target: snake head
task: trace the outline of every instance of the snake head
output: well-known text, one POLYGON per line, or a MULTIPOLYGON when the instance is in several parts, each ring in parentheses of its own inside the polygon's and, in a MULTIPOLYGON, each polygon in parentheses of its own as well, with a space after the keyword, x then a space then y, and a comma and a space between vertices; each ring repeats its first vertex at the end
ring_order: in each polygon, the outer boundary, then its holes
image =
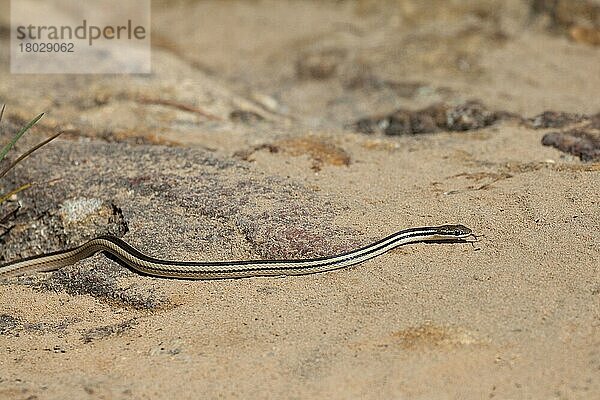
POLYGON ((473 235, 472 230, 464 225, 444 225, 439 227, 438 228, 440 234, 458 238, 465 238, 469 236, 473 235))

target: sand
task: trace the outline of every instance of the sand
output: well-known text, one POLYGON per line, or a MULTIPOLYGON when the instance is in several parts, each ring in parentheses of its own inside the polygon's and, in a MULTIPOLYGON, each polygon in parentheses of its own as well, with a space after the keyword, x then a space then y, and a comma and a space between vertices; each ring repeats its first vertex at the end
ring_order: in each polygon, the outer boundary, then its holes
POLYGON ((29 179, 63 181, 37 188, 19 198, 25 206, 16 228, 2 238, 4 260, 74 245, 107 227, 127 223, 125 239, 153 255, 183 259, 237 259, 323 255, 361 245, 408 227, 456 223, 467 225, 480 237, 476 244, 418 244, 405 246, 355 267, 327 273, 296 277, 208 281, 179 281, 137 275, 100 255, 61 271, 2 281, 0 285, 0 399, 114 398, 119 399, 166 398, 589 399, 600 396, 600 165, 540 144, 544 134, 564 128, 534 129, 522 121, 546 110, 592 115, 600 111, 600 48, 570 40, 567 29, 548 29, 547 15, 530 16, 531 7, 520 1, 449 5, 444 2, 189 2, 155 2, 153 10, 153 76, 146 82, 131 76, 26 76, 9 74, 6 49, 1 51, 0 103, 8 103, 5 127, 31 118, 36 111, 50 111, 30 140, 67 125, 77 130, 44 149, 9 176, 6 185, 29 179), (475 130, 400 136, 358 133, 349 126, 359 118, 390 113, 398 108, 417 110, 435 103, 458 104, 476 98, 490 110, 513 115, 475 130), (67 200, 98 197, 107 205, 109 217, 71 229, 60 210, 67 200), (176 106, 139 101, 141 95, 190 105, 217 117, 217 121, 176 106), (243 109, 261 121, 239 122, 230 114, 243 109), (113 204, 122 211, 115 223, 113 204))

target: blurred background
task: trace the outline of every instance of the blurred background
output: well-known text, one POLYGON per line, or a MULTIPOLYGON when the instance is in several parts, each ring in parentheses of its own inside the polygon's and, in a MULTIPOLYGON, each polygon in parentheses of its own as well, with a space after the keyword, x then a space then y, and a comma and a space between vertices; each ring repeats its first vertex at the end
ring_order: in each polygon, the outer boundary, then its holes
MULTIPOLYGON (((3 1, 0 16, 1 65, 0 102, 9 104, 8 115, 28 120, 34 111, 52 111, 43 123, 51 129, 66 121, 82 135, 111 136, 121 139, 148 135, 149 131, 166 141, 191 142, 190 129, 255 132, 251 125, 258 122, 287 130, 345 130, 361 117, 386 113, 401 107, 416 109, 440 102, 458 103, 475 98, 491 108, 529 116, 548 110, 582 113, 597 113, 600 103, 600 2, 595 0, 520 0, 440 1, 436 0, 278 1, 157 1, 152 1, 152 76, 71 75, 11 75, 8 71, 9 1, 3 1)), ((221 143, 210 140, 207 146, 219 147, 221 143)))

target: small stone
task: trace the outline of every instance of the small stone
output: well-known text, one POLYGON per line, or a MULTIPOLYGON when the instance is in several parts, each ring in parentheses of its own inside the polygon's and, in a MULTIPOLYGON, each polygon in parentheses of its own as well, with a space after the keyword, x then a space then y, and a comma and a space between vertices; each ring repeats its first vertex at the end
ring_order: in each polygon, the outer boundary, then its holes
POLYGON ((583 161, 593 162, 600 161, 600 135, 583 130, 579 130, 575 129, 567 132, 552 132, 545 135, 542 139, 542 144, 546 146, 551 146, 563 151, 579 157, 583 161))
POLYGON ((540 114, 526 120, 526 123, 531 127, 536 129, 551 128, 560 128, 570 124, 580 122, 586 118, 586 116, 579 114, 562 112, 550 111, 545 111, 540 114))

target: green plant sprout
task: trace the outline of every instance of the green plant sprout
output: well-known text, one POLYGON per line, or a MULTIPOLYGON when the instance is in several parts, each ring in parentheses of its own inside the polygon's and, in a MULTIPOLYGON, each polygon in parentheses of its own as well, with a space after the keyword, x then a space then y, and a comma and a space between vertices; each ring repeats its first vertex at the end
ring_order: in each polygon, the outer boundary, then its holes
MULTIPOLYGON (((32 120, 15 135, 10 142, 5 145, 0 152, 0 162, 2 162, 7 154, 13 147, 19 139, 43 117, 45 113, 41 113, 32 120)), ((8 172, 20 162, 31 154, 57 137, 63 132, 61 131, 31 148, 24 153, 1 170, 0 171, 0 178, 4 177, 8 172)), ((14 195, 32 186, 34 184, 30 182, 16 188, 5 194, 0 194, 0 206, 8 199, 14 195)), ((3 105, 0 111, 0 123, 2 120, 6 106, 6 105, 3 105)), ((4 220, 4 218, 0 218, 0 222, 4 220)))

